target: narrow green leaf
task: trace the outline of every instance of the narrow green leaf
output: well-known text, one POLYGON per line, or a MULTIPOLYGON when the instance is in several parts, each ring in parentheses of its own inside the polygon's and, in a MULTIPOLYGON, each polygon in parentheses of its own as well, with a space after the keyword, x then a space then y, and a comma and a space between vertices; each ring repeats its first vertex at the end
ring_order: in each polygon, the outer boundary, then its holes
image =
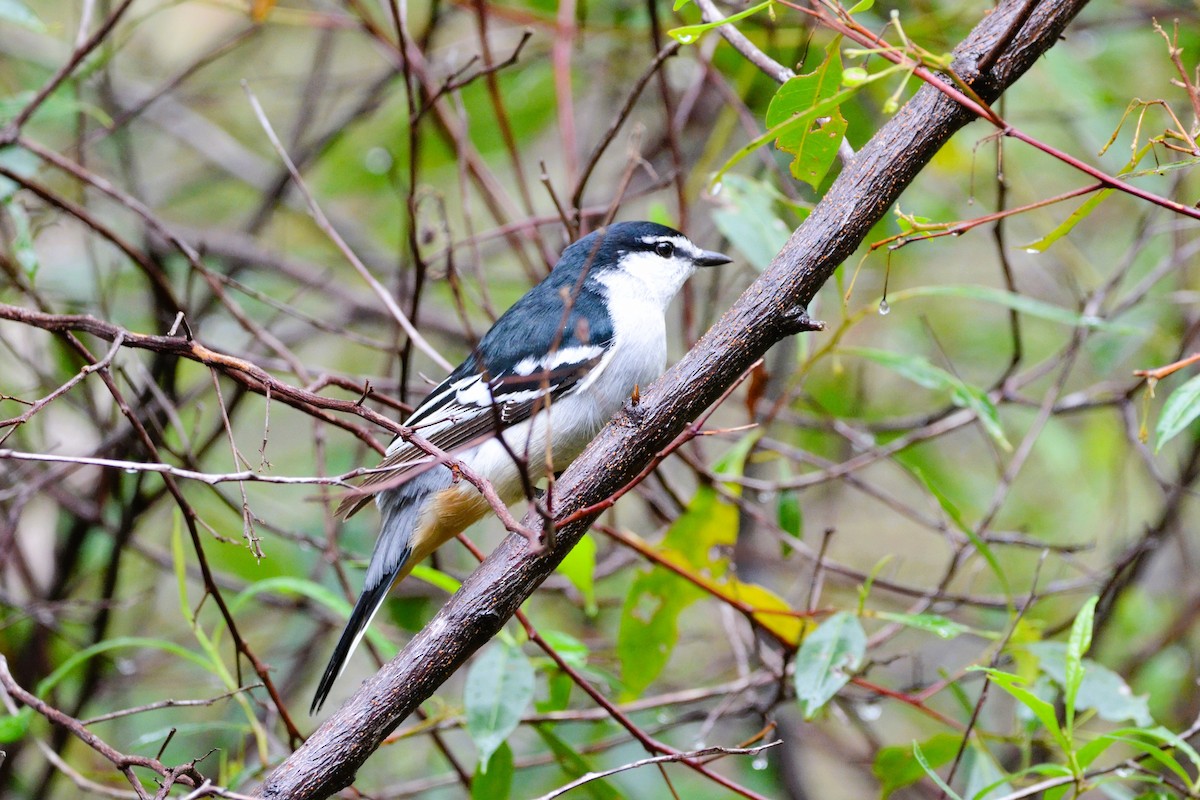
POLYGON ((450 594, 454 594, 461 586, 461 582, 449 574, 425 565, 416 565, 411 572, 411 577, 425 582, 450 594))
POLYGON ((1165 402, 1156 427, 1156 439, 1155 452, 1159 452, 1163 446, 1189 426, 1200 414, 1200 375, 1197 375, 1174 390, 1165 402))
POLYGON ((860 1, 849 9, 848 13, 852 15, 858 13, 870 10, 874 5, 874 0, 858 0, 860 1))
POLYGON ((151 649, 163 651, 195 664, 207 671, 211 671, 211 666, 208 660, 176 643, 162 639, 142 637, 118 637, 107 639, 73 654, 49 675, 37 684, 34 694, 40 698, 45 698, 52 689, 74 670, 95 656, 115 650, 128 649, 142 650, 151 649))
POLYGON ((479 763, 472 778, 470 791, 472 800, 507 800, 511 795, 514 772, 514 761, 511 748, 503 742, 492 754, 486 763, 479 763))
MULTIPOLYGON (((24 178, 28 178, 36 175, 41 165, 40 160, 32 153, 20 147, 13 146, 0 149, 0 165, 12 173, 24 178)), ((19 189, 19 185, 14 181, 6 177, 0 177, 0 202, 7 203, 19 189)))
POLYGON ((802 642, 796 657, 794 678, 797 699, 805 719, 811 719, 850 679, 863 662, 866 650, 866 636, 859 619, 849 612, 839 612, 826 620, 802 642))
POLYGON ((1049 233, 1035 241, 1024 245, 1023 249, 1027 252, 1033 254, 1039 254, 1045 252, 1050 246, 1069 233, 1082 221, 1088 217, 1114 190, 1110 189, 1104 189, 1098 191, 1094 194, 1049 233))
POLYGON ((983 390, 968 384, 952 374, 935 366, 925 359, 919 356, 869 348, 847 347, 840 350, 844 353, 864 357, 890 369, 905 378, 926 388, 949 393, 951 401, 958 406, 966 408, 974 412, 989 435, 1005 450, 1012 450, 1011 445, 1006 438, 1000 423, 997 409, 983 390))
POLYGON ((936 773, 935 769, 926 758, 919 744, 914 741, 912 746, 915 759, 927 775, 942 791, 944 795, 955 800, 962 800, 961 796, 954 792, 948 784, 936 773))
POLYGON ((737 22, 771 6, 773 0, 766 1, 716 22, 698 24, 679 27, 669 30, 668 34, 682 44, 693 44, 706 32, 726 24, 737 22))
MULTIPOLYGON (((340 616, 348 618, 352 610, 351 604, 341 596, 314 581, 290 576, 276 576, 253 583, 232 599, 229 604, 230 613, 236 614, 249 602, 259 595, 265 593, 289 595, 299 595, 324 606, 340 616)), ((388 658, 393 657, 397 651, 397 647, 378 629, 368 629, 366 636, 388 658)), ((224 629, 219 628, 213 636, 213 644, 219 646, 224 629)))
MULTIPOLYGON (((10 200, 2 203, 7 209, 12 222, 13 234, 11 241, 11 249, 17 261, 26 275, 31 281, 35 280, 40 267, 40 262, 33 242, 33 228, 29 214, 23 204, 15 200, 10 200)), ((1 193, 4 187, 0 187, 1 193)))
POLYGON ((879 619, 904 625, 931 633, 943 639, 953 639, 962 634, 971 632, 970 628, 940 615, 934 614, 913 614, 879 611, 874 616, 879 619))
POLYGON ((590 652, 586 644, 573 636, 564 632, 552 628, 541 632, 542 637, 546 642, 557 654, 561 658, 571 666, 582 670, 587 664, 590 652))
POLYGON ((1007 576, 989 545, 979 537, 972 527, 965 520, 957 507, 950 498, 919 469, 913 469, 912 472, 933 495, 952 522, 964 533, 992 570, 1004 592, 1011 611, 1012 607, 1012 593, 1007 576))
POLYGON ((1073 327, 1082 327, 1132 335, 1145 334, 1144 330, 1134 326, 1119 324, 1092 316, 1083 315, 1024 295, 990 287, 975 285, 950 285, 923 286, 890 293, 888 297, 889 304, 894 305, 908 299, 930 296, 948 296, 976 300, 1000 305, 1030 316, 1073 327))
POLYGON ((1068 641, 1066 653, 1064 675, 1064 699, 1068 728, 1072 724, 1076 706, 1076 699, 1085 674, 1084 657, 1090 647, 1092 637, 1094 613, 1099 597, 1094 595, 1086 601, 1074 620, 1068 641))
MULTIPOLYGON (((593 771, 592 766, 589 761, 579 754, 578 750, 561 739, 549 724, 536 724, 532 726, 549 748, 559 766, 568 777, 573 780, 593 771)), ((623 796, 607 780, 595 780, 584 784, 578 791, 585 791, 595 800, 620 800, 623 796)))
POLYGON ((490 644, 475 661, 468 672, 464 688, 464 700, 467 728, 479 752, 479 763, 486 766, 493 753, 501 746, 516 727, 531 702, 534 691, 534 670, 529 660, 518 647, 499 640, 490 644))
POLYGON ((799 494, 796 490, 786 489, 780 492, 777 505, 777 518, 780 528, 789 534, 797 538, 803 538, 803 513, 799 498, 799 494))
MULTIPOLYGON (((906 745, 885 747, 879 750, 872 765, 872 772, 880 783, 881 795, 884 800, 898 790, 914 784, 926 775, 926 771, 916 759, 912 745, 906 745)), ((921 743, 921 750, 930 766, 937 768, 950 762, 955 756, 961 746, 962 738, 959 734, 939 733, 921 743)))
POLYGON ((0 744, 16 742, 24 738, 27 733, 32 717, 32 709, 28 707, 22 707, 17 714, 10 714, 0 717, 0 744))
POLYGON ((1030 712, 1054 738, 1064 753, 1070 753, 1072 745, 1059 724, 1053 705, 1039 697, 1026 687, 1025 682, 1018 676, 992 668, 972 667, 969 670, 985 672, 995 684, 1012 696, 1030 712))
POLYGON ((964 777, 964 797, 968 800, 997 800, 1012 793, 1012 788, 1007 777, 990 754, 973 741, 963 753, 962 773, 964 777))
POLYGON ((595 594, 594 575, 596 562, 596 541, 591 535, 585 534, 580 540, 567 554, 556 569, 570 581, 579 591, 583 598, 585 612, 590 618, 599 613, 595 594))

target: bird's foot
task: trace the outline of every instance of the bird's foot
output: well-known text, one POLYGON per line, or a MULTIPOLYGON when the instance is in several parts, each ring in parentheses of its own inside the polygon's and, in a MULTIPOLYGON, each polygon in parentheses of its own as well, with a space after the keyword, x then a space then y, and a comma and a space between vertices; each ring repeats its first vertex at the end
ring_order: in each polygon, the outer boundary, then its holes
POLYGON ((632 426, 637 427, 641 425, 645 415, 645 408, 642 404, 642 400, 639 386, 635 384, 629 396, 623 405, 623 411, 628 421, 632 426))
POLYGON ((825 330, 825 322, 814 320, 809 316, 805 307, 800 305, 796 305, 784 311, 782 318, 782 326, 787 336, 805 332, 825 330))

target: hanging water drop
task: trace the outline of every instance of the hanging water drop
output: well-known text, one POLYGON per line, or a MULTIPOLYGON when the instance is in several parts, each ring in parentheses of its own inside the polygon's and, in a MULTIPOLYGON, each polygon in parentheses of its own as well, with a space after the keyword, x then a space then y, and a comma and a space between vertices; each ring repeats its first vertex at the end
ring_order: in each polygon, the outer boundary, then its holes
POLYGON ((716 196, 720 194, 723 189, 723 183, 718 180, 711 188, 710 192, 712 196, 716 196))
POLYGON ((752 762, 752 766, 753 770, 762 771, 768 768, 768 760, 766 754, 761 753, 756 756, 752 762))
POLYGON ((887 316, 890 312, 890 306, 886 299, 881 299, 878 308, 878 313, 882 316, 887 316))

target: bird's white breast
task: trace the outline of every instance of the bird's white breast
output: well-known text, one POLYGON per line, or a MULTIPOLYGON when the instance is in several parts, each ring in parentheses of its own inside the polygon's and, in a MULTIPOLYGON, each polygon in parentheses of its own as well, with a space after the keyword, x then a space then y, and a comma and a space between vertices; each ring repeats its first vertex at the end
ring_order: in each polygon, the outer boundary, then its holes
MULTIPOLYGON (((528 461, 530 478, 535 482, 545 474, 546 441, 552 442, 553 468, 559 472, 577 456, 631 395, 635 386, 644 388, 663 373, 666 363, 667 343, 664 307, 671 300, 636 290, 637 278, 618 274, 603 281, 609 295, 608 307, 613 327, 613 344, 603 358, 572 392, 551 402, 550 413, 540 412, 533 418, 507 429, 503 435, 511 450, 528 461)), ((512 456, 499 441, 489 440, 463 456, 476 470, 491 477, 496 490, 507 503, 515 502, 522 494, 520 471, 512 456)))

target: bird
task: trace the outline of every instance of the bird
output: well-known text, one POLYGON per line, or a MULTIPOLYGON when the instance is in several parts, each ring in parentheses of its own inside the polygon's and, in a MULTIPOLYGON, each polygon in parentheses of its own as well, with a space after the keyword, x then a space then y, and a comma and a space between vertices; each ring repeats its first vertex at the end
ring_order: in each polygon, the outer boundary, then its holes
MULTIPOLYGON (((557 473, 568 465, 630 397, 665 371, 667 354, 666 309, 695 269, 731 263, 730 256, 700 248, 677 230, 649 221, 619 222, 588 234, 566 247, 551 272, 498 318, 470 354, 409 416, 403 424, 489 481, 506 506, 526 496, 531 476, 549 467, 557 473)), ((460 479, 451 463, 438 462, 399 435, 389 446, 379 466, 340 505, 337 514, 349 517, 375 497, 381 516, 381 528, 368 565, 363 588, 315 692, 309 714, 317 713, 392 587, 429 554, 488 513, 489 503, 474 485, 460 479)))

